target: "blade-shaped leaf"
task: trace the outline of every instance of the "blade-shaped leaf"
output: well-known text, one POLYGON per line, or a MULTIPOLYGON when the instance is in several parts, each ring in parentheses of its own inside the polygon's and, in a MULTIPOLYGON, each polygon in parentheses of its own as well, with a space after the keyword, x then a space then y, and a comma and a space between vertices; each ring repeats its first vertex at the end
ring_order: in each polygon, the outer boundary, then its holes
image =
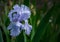
POLYGON ((2 32, 0 28, 0 42, 3 42, 2 32))
POLYGON ((48 23, 49 22, 49 18, 50 18, 54 9, 55 5, 47 12, 47 13, 41 21, 38 27, 37 26, 37 30, 32 41, 33 42, 39 42, 40 40, 40 36, 41 38, 42 32, 43 32, 45 27, 48 23))

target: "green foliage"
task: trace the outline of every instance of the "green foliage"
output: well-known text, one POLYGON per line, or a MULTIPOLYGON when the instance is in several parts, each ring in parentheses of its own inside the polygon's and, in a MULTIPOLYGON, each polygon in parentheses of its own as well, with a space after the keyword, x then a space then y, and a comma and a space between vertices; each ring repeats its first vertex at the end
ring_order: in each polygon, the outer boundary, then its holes
POLYGON ((2 32, 0 28, 0 42, 3 42, 2 32))

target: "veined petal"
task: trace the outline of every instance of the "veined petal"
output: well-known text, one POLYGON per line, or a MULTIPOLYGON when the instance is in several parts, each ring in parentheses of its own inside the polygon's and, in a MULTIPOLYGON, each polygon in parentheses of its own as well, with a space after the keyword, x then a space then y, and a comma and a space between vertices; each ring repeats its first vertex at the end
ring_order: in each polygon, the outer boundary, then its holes
POLYGON ((21 31, 20 30, 17 26, 16 28, 11 30, 10 33, 10 35, 14 37, 19 35, 21 31))
POLYGON ((30 11, 29 7, 25 6, 26 5, 21 5, 21 12, 22 14, 25 13, 30 16, 31 15, 31 11, 30 11))
POLYGON ((26 34, 29 35, 30 35, 31 29, 32 31, 32 27, 33 26, 29 25, 25 28, 27 28, 25 31, 26 34))
POLYGON ((18 13, 14 13, 18 11, 12 10, 10 11, 8 16, 11 22, 14 21, 16 22, 16 20, 17 22, 20 15, 18 13))
POLYGON ((27 23, 29 22, 26 21, 24 26, 25 32, 28 36, 29 35, 32 29, 32 26, 27 23))
POLYGON ((26 19, 30 18, 31 13, 29 8, 27 6, 23 5, 21 5, 20 9, 21 7, 20 12, 20 16, 19 20, 21 21, 22 20, 28 20, 26 19))
POLYGON ((17 22, 14 22, 10 23, 10 24, 7 29, 10 30, 10 35, 13 36, 18 36, 20 34, 21 30, 21 25, 22 27, 21 23, 17 22))
POLYGON ((15 4, 13 8, 16 9, 20 9, 20 7, 17 3, 16 6, 15 4))

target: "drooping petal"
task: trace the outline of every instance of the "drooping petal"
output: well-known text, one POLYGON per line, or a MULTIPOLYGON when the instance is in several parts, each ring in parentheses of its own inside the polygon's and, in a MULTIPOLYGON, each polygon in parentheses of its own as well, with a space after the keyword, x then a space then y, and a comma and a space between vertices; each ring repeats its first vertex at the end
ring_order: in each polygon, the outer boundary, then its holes
POLYGON ((18 22, 14 23, 16 22, 14 22, 10 23, 10 25, 8 26, 8 30, 10 30, 10 35, 13 36, 18 36, 20 34, 21 30, 21 28, 22 24, 18 22))
POLYGON ((10 23, 8 27, 6 28, 9 30, 11 30, 13 25, 13 23, 10 23))
POLYGON ((29 35, 32 29, 32 26, 27 23, 29 22, 26 21, 24 26, 25 32, 28 36, 29 35))
POLYGON ((31 29, 32 31, 32 26, 30 25, 25 26, 26 29, 25 32, 27 35, 30 35, 31 29))
POLYGON ((10 31, 10 35, 14 37, 19 35, 21 31, 20 30, 18 26, 12 27, 15 28, 10 31))

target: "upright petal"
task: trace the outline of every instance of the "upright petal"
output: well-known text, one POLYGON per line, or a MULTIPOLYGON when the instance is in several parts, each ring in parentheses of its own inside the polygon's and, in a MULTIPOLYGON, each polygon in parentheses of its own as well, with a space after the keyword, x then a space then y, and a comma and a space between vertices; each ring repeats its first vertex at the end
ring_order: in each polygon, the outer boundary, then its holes
POLYGON ((8 15, 9 18, 11 22, 16 21, 14 22, 18 21, 19 16, 21 16, 16 12, 18 11, 12 10, 11 10, 8 15))
POLYGON ((17 4, 12 7, 16 10, 21 8, 20 7, 18 4, 17 4))
POLYGON ((21 5, 20 9, 21 7, 20 12, 20 20, 25 20, 29 18, 30 18, 31 13, 29 8, 27 6, 23 5, 21 5))

